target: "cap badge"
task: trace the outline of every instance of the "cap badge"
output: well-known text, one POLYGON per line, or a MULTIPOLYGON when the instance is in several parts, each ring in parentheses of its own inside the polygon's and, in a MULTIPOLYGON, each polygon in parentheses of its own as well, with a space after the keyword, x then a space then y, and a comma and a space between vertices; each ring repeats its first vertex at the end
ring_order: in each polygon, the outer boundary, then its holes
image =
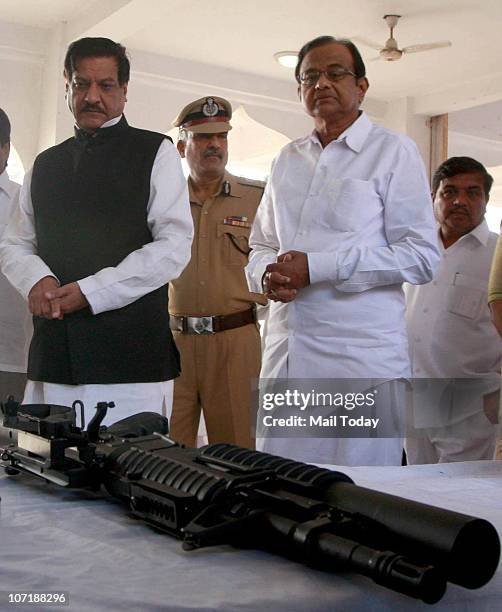
POLYGON ((219 111, 219 107, 218 105, 212 97, 208 97, 205 104, 203 105, 202 110, 204 116, 209 117, 213 117, 217 115, 219 111))

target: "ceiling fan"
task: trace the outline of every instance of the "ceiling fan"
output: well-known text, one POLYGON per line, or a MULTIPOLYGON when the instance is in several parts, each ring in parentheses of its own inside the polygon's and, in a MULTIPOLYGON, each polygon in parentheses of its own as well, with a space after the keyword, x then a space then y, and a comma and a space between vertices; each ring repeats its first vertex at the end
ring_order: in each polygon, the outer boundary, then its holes
POLYGON ((400 49, 396 40, 393 36, 394 30, 401 16, 400 15, 388 14, 383 17, 387 24, 390 30, 390 36, 383 48, 379 45, 370 41, 363 39, 359 39, 361 43, 366 45, 379 51, 379 56, 371 59, 375 60, 380 59, 387 61, 395 61, 400 59, 405 54, 421 52, 441 48, 448 47, 453 44, 449 41, 440 41, 432 43, 420 44, 408 46, 400 49))

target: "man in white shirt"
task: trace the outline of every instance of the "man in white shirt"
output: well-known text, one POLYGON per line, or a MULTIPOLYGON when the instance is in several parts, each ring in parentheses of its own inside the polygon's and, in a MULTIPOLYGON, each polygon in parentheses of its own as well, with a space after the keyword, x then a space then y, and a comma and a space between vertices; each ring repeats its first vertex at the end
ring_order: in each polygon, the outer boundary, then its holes
MULTIPOLYGON (((375 379, 387 381, 410 376, 402 282, 421 283, 430 281, 438 256, 430 198, 424 167, 415 144, 408 138, 374 125, 359 107, 369 86, 360 54, 353 43, 326 36, 310 41, 300 51, 295 72, 301 101, 314 122, 314 133, 288 144, 276 158, 250 237, 251 256, 247 271, 251 292, 263 288, 273 302, 262 362, 261 378, 304 379, 375 379)), ((333 427, 332 438, 264 438, 256 445, 261 449, 302 460, 348 465, 401 464, 402 439, 337 438, 339 432, 333 427)), ((399 418, 402 409, 400 392, 391 383, 382 387, 382 418, 399 418)))
POLYGON ((496 445, 498 400, 500 384, 501 342, 491 321, 487 298, 489 271, 498 236, 489 230, 484 217, 493 179, 482 164, 470 157, 452 157, 439 166, 434 175, 432 187, 435 217, 439 225, 439 242, 442 259, 433 282, 417 287, 406 287, 407 315, 413 377, 435 379, 428 394, 418 392, 413 395, 414 422, 418 429, 406 439, 407 458, 410 464, 492 459, 496 445))
POLYGON ((189 260, 193 228, 186 185, 177 151, 165 135, 129 127, 123 114, 129 78, 129 62, 123 46, 105 38, 82 38, 69 46, 65 60, 67 102, 76 122, 75 137, 41 153, 26 178, 20 195, 20 205, 1 243, 0 253, 3 272, 27 300, 34 319, 34 334, 30 347, 25 402, 71 405, 74 400, 83 400, 89 418, 97 401, 113 401, 117 405, 108 416, 107 422, 144 410, 168 413, 172 402, 172 379, 179 373, 179 358, 169 327, 166 283, 179 275, 189 260))
MULTIPOLYGON (((25 325, 28 314, 26 303, 1 272, 0 275, 0 401, 4 401, 8 395, 12 395, 18 400, 22 399, 26 382, 26 342, 25 325)), ((0 239, 4 232, 11 212, 17 201, 19 190, 19 185, 9 179, 6 168, 10 152, 10 141, 11 127, 7 114, 0 108, 0 239)))

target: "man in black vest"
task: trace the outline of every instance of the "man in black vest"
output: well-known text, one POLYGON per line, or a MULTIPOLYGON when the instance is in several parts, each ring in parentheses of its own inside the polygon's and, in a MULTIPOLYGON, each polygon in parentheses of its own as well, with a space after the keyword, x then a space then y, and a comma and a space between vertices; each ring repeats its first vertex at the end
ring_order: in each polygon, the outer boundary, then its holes
POLYGON ((67 405, 80 398, 89 412, 97 401, 113 401, 117 404, 108 421, 142 410, 170 411, 172 395, 172 380, 179 372, 179 357, 169 329, 166 282, 178 277, 189 260, 193 229, 185 182, 176 150, 164 135, 130 127, 123 114, 129 78, 129 63, 124 47, 106 38, 84 38, 69 45, 64 70, 68 105, 75 118, 75 137, 40 154, 24 181, 18 212, 11 220, 0 250, 3 272, 27 299, 34 318, 34 333, 30 348, 25 403, 55 403, 67 405))

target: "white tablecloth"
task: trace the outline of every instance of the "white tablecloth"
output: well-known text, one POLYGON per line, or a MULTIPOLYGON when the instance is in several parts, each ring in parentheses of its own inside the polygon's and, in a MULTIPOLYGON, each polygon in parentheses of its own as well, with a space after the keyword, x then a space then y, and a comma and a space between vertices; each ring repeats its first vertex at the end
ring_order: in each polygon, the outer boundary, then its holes
MULTIPOLYGON (((179 541, 159 533, 130 517, 119 503, 109 498, 80 491, 65 490, 26 476, 9 477, 0 474, 0 591, 14 590, 65 591, 70 592, 70 606, 58 610, 93 611, 210 611, 315 611, 422 610, 428 608, 423 604, 378 586, 367 579, 353 574, 337 575, 320 572, 265 552, 220 547, 184 552, 179 541)), ((385 468, 339 468, 351 476, 358 484, 488 519, 502 532, 502 461, 385 468)), ((435 606, 434 610, 497 611, 502 610, 502 573, 500 568, 491 583, 473 592, 450 584, 443 600, 435 606)), ((16 607, 3 604, 0 610, 44 610, 50 607, 16 607)))

